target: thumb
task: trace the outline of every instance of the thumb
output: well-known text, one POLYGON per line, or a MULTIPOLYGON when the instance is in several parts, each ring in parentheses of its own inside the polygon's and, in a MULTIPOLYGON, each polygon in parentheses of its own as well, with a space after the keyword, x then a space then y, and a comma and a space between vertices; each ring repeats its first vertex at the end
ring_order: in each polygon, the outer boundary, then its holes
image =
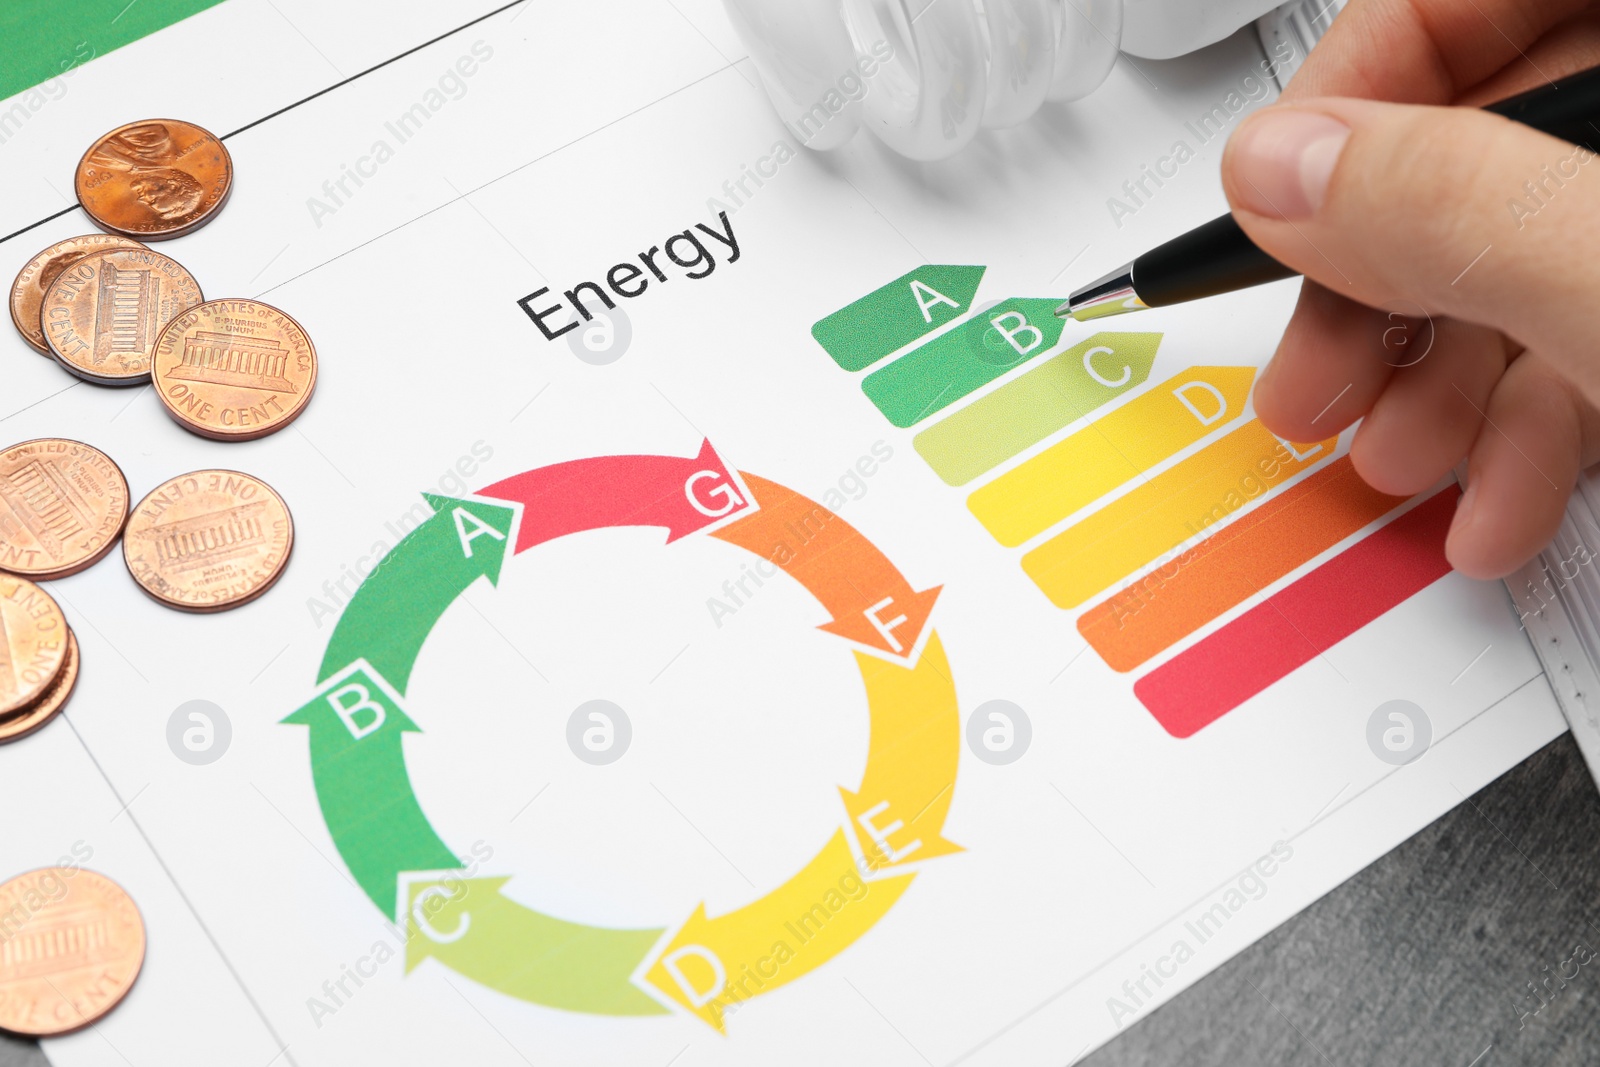
POLYGON ((1592 399, 1600 398, 1600 362, 1592 359, 1600 318, 1600 259, 1590 253, 1600 238, 1600 168, 1596 154, 1489 113, 1471 109, 1409 106, 1351 99, 1323 98, 1270 107, 1253 116, 1232 136, 1223 161, 1224 184, 1236 218, 1259 247, 1333 291, 1375 308, 1398 300, 1426 311, 1498 329, 1529 348, 1537 348, 1592 399))

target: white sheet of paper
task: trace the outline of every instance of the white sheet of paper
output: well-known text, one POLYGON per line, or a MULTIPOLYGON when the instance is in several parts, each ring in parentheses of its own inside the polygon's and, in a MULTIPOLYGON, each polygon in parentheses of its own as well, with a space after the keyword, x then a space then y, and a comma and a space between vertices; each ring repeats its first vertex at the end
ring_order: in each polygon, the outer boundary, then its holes
MULTIPOLYGON (((115 558, 55 587, 81 638, 86 672, 65 724, 0 753, 0 787, 26 819, 0 852, 0 873, 46 863, 80 839, 140 901, 150 926, 151 963, 131 1001, 94 1030, 48 1044, 56 1064, 453 1062, 1062 1064, 1097 1046, 1497 776, 1565 728, 1500 586, 1447 577, 1190 739, 1169 737, 1017 564, 810 336, 814 321, 921 263, 986 264, 980 297, 1061 296, 1076 283, 1221 210, 1214 140, 1119 223, 1106 201, 1260 68, 1249 35, 1170 64, 1123 62, 1102 92, 932 166, 901 162, 862 138, 832 157, 798 152, 730 215, 741 256, 695 282, 678 270, 625 306, 634 339, 620 360, 597 367, 541 336, 516 301, 546 285, 557 294, 698 223, 716 224, 707 202, 790 137, 771 116, 718 4, 593 2, 517 6, 230 138, 238 186, 214 224, 166 247, 216 296, 262 297, 304 323, 322 354, 318 396, 294 427, 246 446, 206 442, 173 425, 152 393, 77 385, 14 337, 4 340, 3 437, 78 436, 116 457, 137 496, 183 471, 216 466, 246 469, 281 491, 297 518, 296 554, 281 585, 256 605, 215 617, 180 616, 144 598, 115 558), (933 620, 948 655, 963 720, 986 700, 1012 700, 1031 717, 1032 747, 1014 764, 992 767, 963 750, 944 835, 965 850, 926 862, 897 905, 843 953, 731 1013, 725 1037, 645 983, 665 1012, 626 1020, 545 1007, 491 990, 432 959, 408 973, 388 925, 346 869, 318 805, 305 728, 280 722, 311 699, 338 610, 425 492, 458 496, 529 469, 591 456, 693 455, 705 438, 729 464, 816 498, 839 489, 841 517, 881 549, 916 589, 944 587, 933 620), (1434 741, 1422 760, 1396 769, 1368 750, 1367 718, 1392 698, 1425 708, 1434 741), (224 758, 196 768, 168 751, 168 718, 193 698, 221 706, 233 733, 224 758), (476 61, 404 144, 391 127, 466 56, 476 61)), ((793 580, 774 578, 720 619, 708 607, 751 561, 724 542, 636 527, 572 535, 507 561, 498 589, 480 581, 446 612, 419 658, 404 706, 423 731, 404 742, 411 781, 438 836, 521 905, 594 926, 677 928, 701 903, 715 917, 757 900, 792 876, 843 823, 838 788, 860 781, 869 735, 860 673, 815 601, 793 580), (588 766, 566 747, 568 715, 594 698, 627 710, 633 746, 613 765, 588 766)), ((144 114, 175 114, 227 133, 481 13, 417 0, 372 15, 354 0, 234 1, 91 63, 4 151, 3 233, 59 209, 81 147, 100 131, 144 114)), ((1264 363, 1293 303, 1291 285, 1145 315, 1135 328, 1165 333, 1151 383, 1198 363, 1264 363)), ((89 225, 76 212, 0 244, 0 270, 89 225)))

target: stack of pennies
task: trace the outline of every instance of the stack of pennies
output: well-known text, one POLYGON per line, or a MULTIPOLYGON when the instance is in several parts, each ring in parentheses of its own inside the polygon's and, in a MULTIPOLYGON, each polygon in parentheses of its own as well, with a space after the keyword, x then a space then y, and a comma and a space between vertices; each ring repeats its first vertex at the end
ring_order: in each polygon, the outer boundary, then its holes
POLYGON ((187 234, 208 223, 225 204, 233 186, 232 159, 220 139, 196 125, 160 118, 124 125, 99 139, 79 161, 74 186, 83 210, 107 233, 70 238, 40 252, 22 268, 11 289, 10 308, 14 324, 30 345, 82 380, 105 386, 138 386, 153 382, 166 411, 179 425, 201 436, 223 441, 250 441, 283 429, 306 408, 317 381, 317 352, 303 328, 289 315, 257 300, 206 300, 199 283, 178 261, 146 246, 187 234))
MULTIPOLYGON (((219 138, 188 122, 160 118, 121 126, 97 140, 78 163, 74 185, 81 207, 105 233, 70 238, 46 248, 22 267, 10 291, 10 312, 16 328, 29 345, 81 380, 104 386, 154 385, 165 410, 179 425, 200 436, 224 442, 257 440, 285 427, 305 411, 317 384, 318 355, 304 328, 289 315, 258 300, 206 300, 198 280, 182 264, 148 245, 195 231, 217 215, 233 190, 233 161, 219 138)), ((79 675, 79 647, 58 605, 37 583, 67 578, 97 563, 122 539, 125 565, 143 592, 171 608, 196 612, 218 612, 249 603, 268 591, 284 573, 294 540, 293 522, 284 500, 261 480, 230 470, 201 470, 170 480, 131 509, 128 482, 111 457, 87 444, 53 437, 0 449, 0 744, 43 727, 65 707, 79 675)))
POLYGON ((78 644, 58 604, 46 591, 27 579, 0 572, 0 743, 15 741, 42 728, 63 710, 76 684, 80 666, 78 644))
POLYGON ((67 705, 81 670, 78 643, 56 601, 34 582, 66 578, 91 566, 111 552, 127 521, 130 497, 126 478, 108 456, 87 444, 63 439, 41 439, 0 450, 0 743, 17 740, 43 727, 67 705))
MULTIPOLYGON (((124 125, 99 139, 81 158, 74 181, 78 201, 104 233, 76 237, 51 245, 23 266, 10 290, 10 316, 26 343, 81 380, 108 387, 153 384, 169 416, 196 435, 222 441, 250 441, 280 430, 304 412, 317 383, 317 352, 303 328, 284 312, 255 300, 206 300, 199 282, 181 263, 147 246, 197 230, 220 212, 233 187, 232 159, 220 139, 191 123, 161 119, 124 125)), ((81 667, 79 644, 59 604, 38 582, 69 578, 104 558, 121 538, 128 571, 146 594, 173 608, 211 613, 247 603, 264 594, 283 574, 294 542, 293 521, 282 498, 264 482, 230 470, 199 471, 168 481, 131 510, 128 480, 108 455, 81 442, 51 437, 0 449, 0 745, 32 734, 61 714, 76 687, 81 667)), ((104 876, 71 866, 26 873, 1 885, 0 1030, 41 1037, 60 1035, 92 1024, 126 997, 143 965, 147 934, 137 907, 125 891, 104 876)))
POLYGON ((0 450, 0 744, 26 736, 44 726, 65 707, 79 676, 79 646, 57 602, 36 583, 70 577, 101 561, 122 538, 126 567, 142 590, 163 605, 191 612, 220 612, 252 602, 273 586, 285 571, 294 541, 294 522, 282 497, 258 478, 228 470, 200 470, 168 481, 131 509, 129 487, 121 470, 104 452, 81 442, 55 438, 29 441, 0 450))

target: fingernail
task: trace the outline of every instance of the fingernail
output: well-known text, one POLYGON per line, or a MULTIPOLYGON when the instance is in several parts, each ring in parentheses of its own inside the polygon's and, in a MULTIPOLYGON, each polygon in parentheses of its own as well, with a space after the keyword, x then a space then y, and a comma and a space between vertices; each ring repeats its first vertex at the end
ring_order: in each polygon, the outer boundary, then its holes
POLYGON ((1230 144, 1230 162, 1239 206, 1262 216, 1292 220, 1309 218, 1321 208, 1334 170, 1352 131, 1348 125, 1326 114, 1287 107, 1266 109, 1243 125, 1230 144))

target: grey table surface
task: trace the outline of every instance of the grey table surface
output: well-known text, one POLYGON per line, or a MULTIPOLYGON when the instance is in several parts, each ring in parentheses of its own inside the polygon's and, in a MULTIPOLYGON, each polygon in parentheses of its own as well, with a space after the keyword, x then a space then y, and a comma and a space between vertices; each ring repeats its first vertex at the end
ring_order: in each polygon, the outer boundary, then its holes
MULTIPOLYGON (((1328 1067, 1426 1064, 1453 1067, 1600 1063, 1600 958, 1600 933, 1592 913, 1600 896, 1600 798, 1571 736, 1565 734, 1082 1062, 1081 1067, 1176 1064, 1186 1067, 1328 1067), (1540 983, 1546 991, 1536 1000, 1528 983, 1540 983)), ((0 1036, 0 1067, 46 1067, 47 1061, 35 1044, 0 1036)))

